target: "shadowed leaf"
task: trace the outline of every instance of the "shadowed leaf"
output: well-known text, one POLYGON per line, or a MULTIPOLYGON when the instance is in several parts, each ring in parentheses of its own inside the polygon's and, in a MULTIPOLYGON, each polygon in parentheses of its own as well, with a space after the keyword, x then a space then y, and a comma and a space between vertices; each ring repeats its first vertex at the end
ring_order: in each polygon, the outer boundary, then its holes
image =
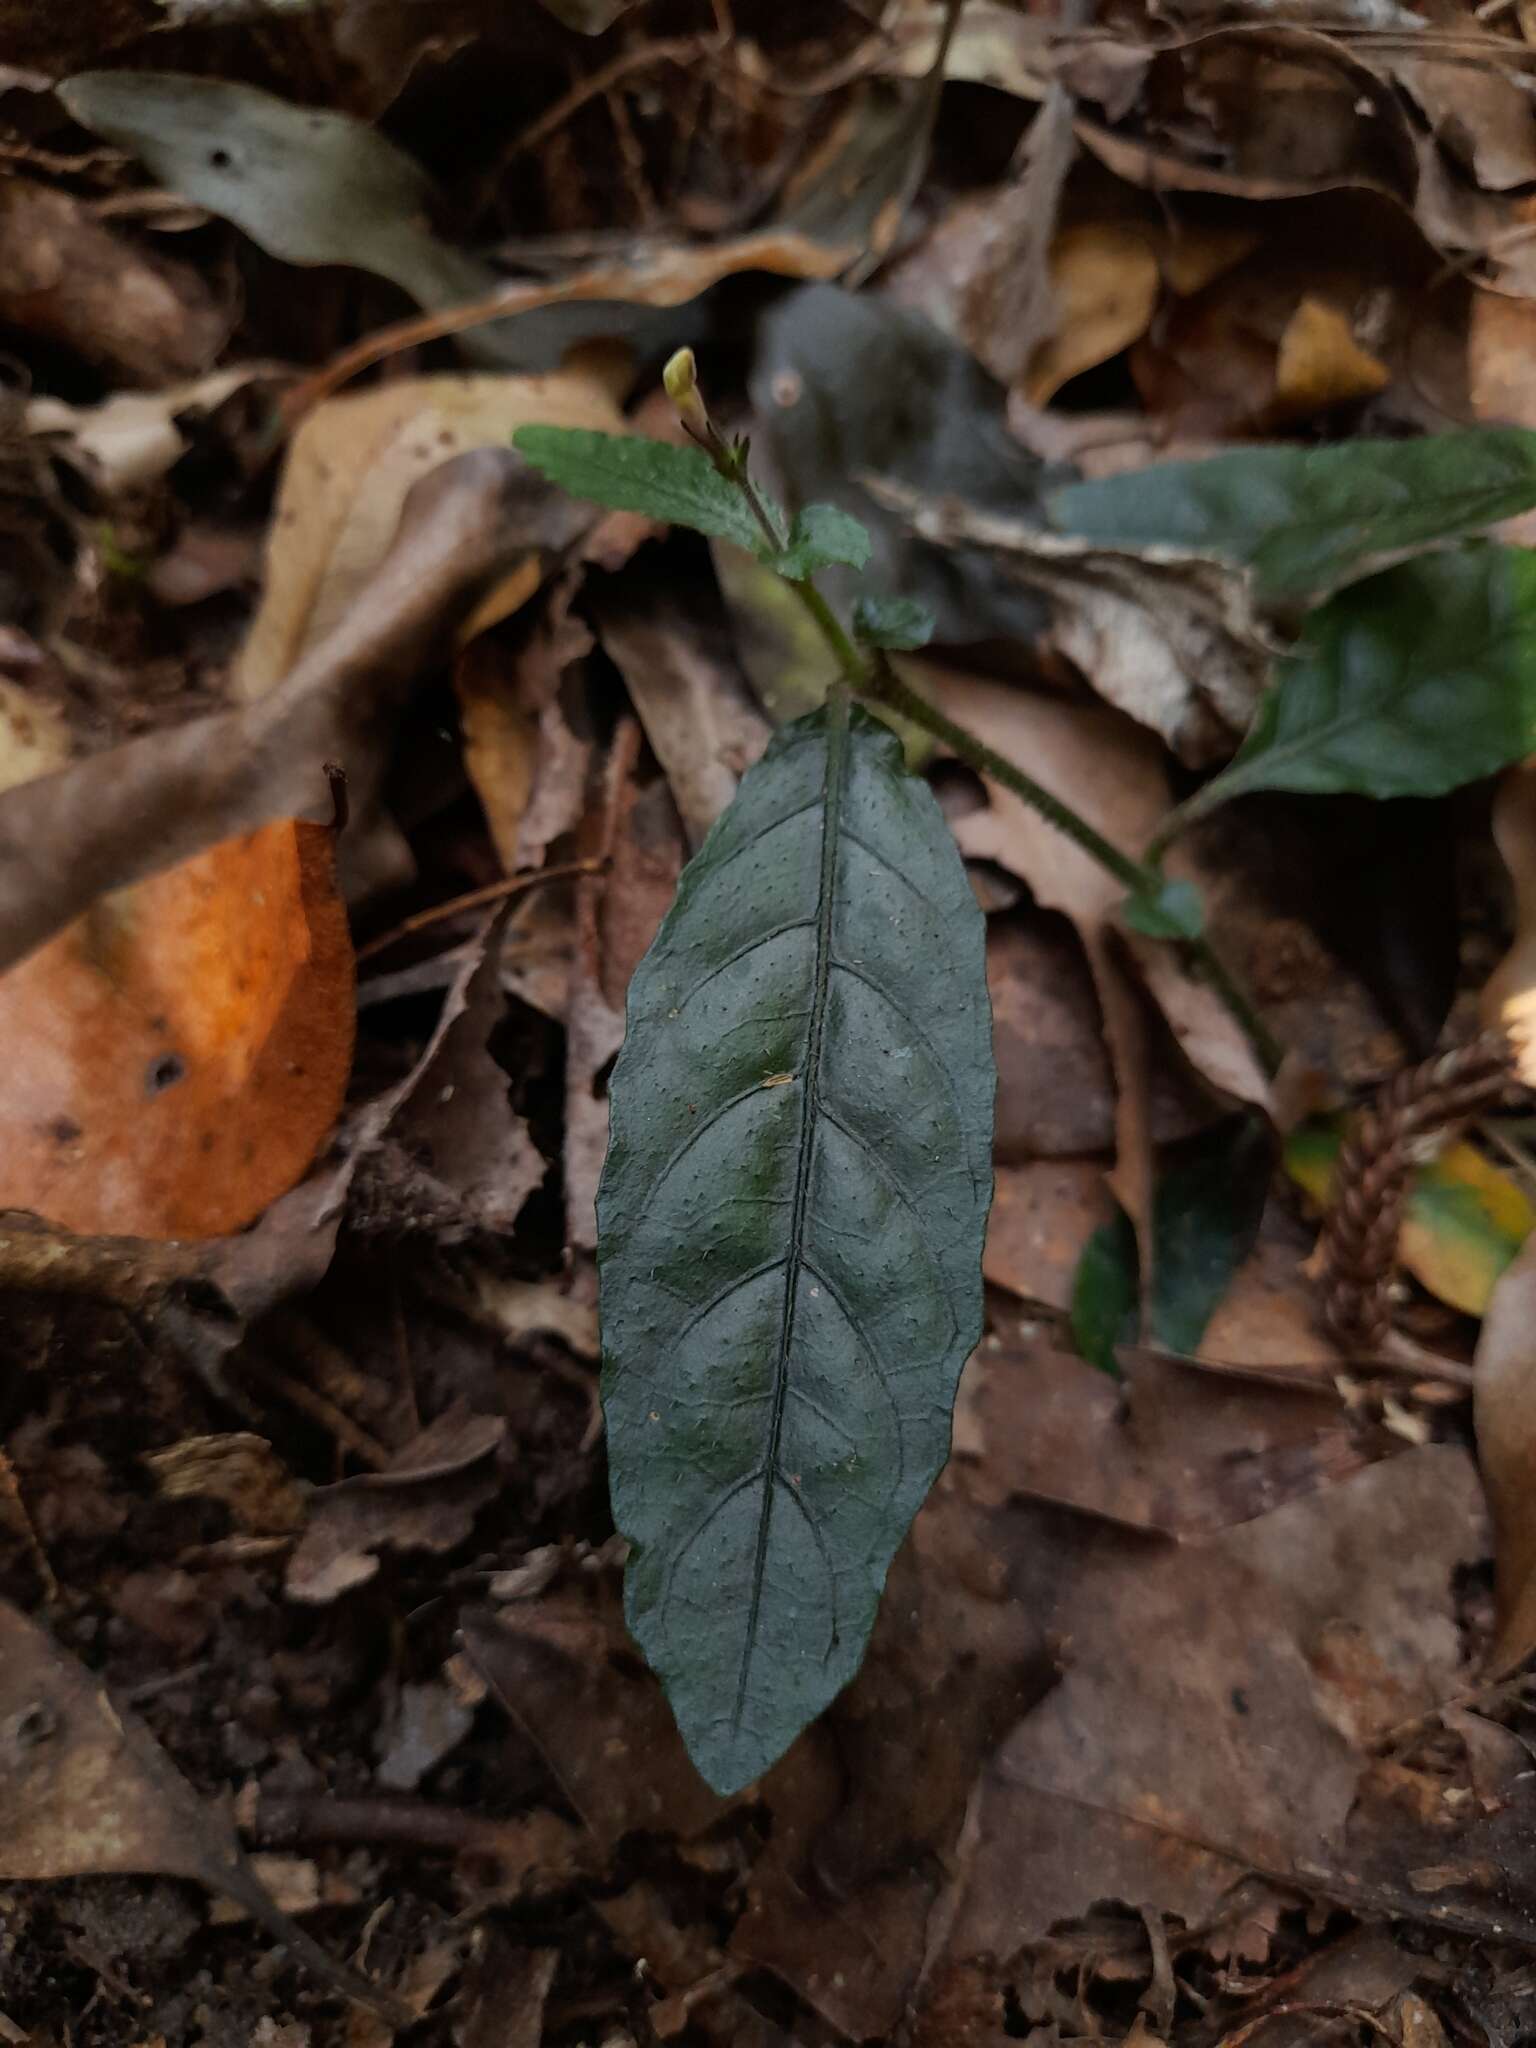
POLYGON ((924 785, 904 774, 898 742, 869 718, 820 711, 782 730, 684 876, 676 904, 630 987, 627 1038, 612 1081, 612 1141, 599 1199, 604 1379, 616 1523, 635 1547, 626 1584, 628 1623, 663 1680, 694 1761, 716 1790, 734 1791, 762 1772, 857 1671, 893 1552, 947 1455, 956 1378, 981 1326, 979 1258, 989 1195, 993 1079, 981 918, 945 824, 924 785))

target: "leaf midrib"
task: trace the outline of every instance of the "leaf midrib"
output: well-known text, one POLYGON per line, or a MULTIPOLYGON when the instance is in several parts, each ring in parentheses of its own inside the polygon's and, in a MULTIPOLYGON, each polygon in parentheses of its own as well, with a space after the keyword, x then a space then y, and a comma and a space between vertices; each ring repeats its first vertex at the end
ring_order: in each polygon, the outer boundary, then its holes
POLYGON ((836 691, 828 705, 824 805, 820 853, 813 990, 803 1074, 801 1115, 778 1348, 775 1362, 767 1446, 761 1472, 763 1491, 752 1570, 747 1623, 732 1724, 733 1735, 739 1735, 748 1692, 766 1571, 800 1274, 803 1262, 803 1237, 818 1114, 818 1086, 830 979, 839 831, 849 727, 847 696, 836 691))

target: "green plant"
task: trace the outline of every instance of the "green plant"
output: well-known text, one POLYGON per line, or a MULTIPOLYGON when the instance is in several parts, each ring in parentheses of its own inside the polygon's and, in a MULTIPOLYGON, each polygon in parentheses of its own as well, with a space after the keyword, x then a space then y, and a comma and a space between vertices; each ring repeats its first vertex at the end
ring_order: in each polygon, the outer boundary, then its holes
MULTIPOLYGON (((720 1791, 736 1790, 767 1767, 859 1668, 891 1557, 946 1456, 957 1375, 981 1328, 980 1255, 989 1199, 993 1079, 981 917, 940 811, 889 732, 855 700, 908 720, 1040 812, 1123 884, 1125 923, 1180 948, 1238 1018, 1271 1069, 1280 1051, 1205 936, 1198 892, 1161 871, 1161 853, 1181 826, 1247 789, 1434 793, 1495 768, 1536 744, 1536 572, 1521 551, 1476 542, 1340 586, 1363 567, 1536 501, 1536 436, 1449 436, 1435 443, 1258 452, 1062 492, 1054 516, 1130 541, 1154 517, 1291 602, 1301 589, 1335 589, 1304 624, 1235 760, 1165 822, 1146 854, 1112 845, 1067 806, 928 702, 890 659, 930 637, 928 617, 898 594, 861 597, 846 628, 814 581, 818 570, 868 559, 863 527, 833 506, 809 505, 789 520, 749 473, 747 445, 717 432, 684 350, 665 373, 690 446, 531 425, 514 437, 523 456, 569 492, 692 527, 748 549, 785 579, 837 659, 826 706, 783 727, 683 876, 675 903, 630 987, 627 1038, 611 1083, 612 1136, 598 1204, 606 1412, 615 1521, 634 1546, 625 1586, 629 1625, 663 1680, 694 1761, 720 1791)), ((1158 1280, 1148 1322, 1160 1341, 1192 1349, 1256 1225, 1274 1149, 1263 1121, 1251 1118, 1199 1145, 1159 1183, 1153 1224, 1158 1280)), ((1105 1366, 1138 1313, 1135 1241, 1122 1218, 1089 1246, 1073 1311, 1084 1352, 1105 1366)))

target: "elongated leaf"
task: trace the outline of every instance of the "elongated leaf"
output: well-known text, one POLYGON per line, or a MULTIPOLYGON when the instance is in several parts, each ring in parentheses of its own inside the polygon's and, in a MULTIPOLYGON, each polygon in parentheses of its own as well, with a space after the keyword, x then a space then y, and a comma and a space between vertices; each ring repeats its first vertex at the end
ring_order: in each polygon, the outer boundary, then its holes
POLYGON ((897 740, 863 714, 822 710, 781 729, 684 875, 675 904, 630 986, 627 1037, 611 1082, 612 1134, 598 1205, 606 1409, 615 1522, 634 1547, 625 1590, 629 1626, 663 1680, 693 1759, 716 1790, 734 1791, 758 1775, 858 1670, 892 1554, 947 1455, 956 1378, 981 1326, 980 1254, 989 1193, 993 1076, 981 917, 945 823, 925 784, 905 774, 897 740))
POLYGON ((1237 757, 1186 809, 1201 814, 1237 795, 1262 788, 1317 793, 1357 792, 1379 798, 1437 795, 1492 772, 1536 747, 1536 555, 1527 550, 1477 543, 1392 569, 1345 589, 1311 615, 1295 654, 1284 662, 1237 757))
POLYGON ((1336 589, 1374 559, 1469 534, 1536 504, 1536 433, 1517 428, 1485 428, 1407 441, 1356 440, 1314 449, 1280 447, 1245 450, 1198 461, 1155 465, 1135 473, 1064 487, 1048 500, 1049 516, 1060 531, 1125 547, 1175 546, 1218 554, 1252 567, 1260 596, 1273 600, 1336 589))
POLYGON ((761 554, 766 542, 740 492, 717 472, 702 449, 638 437, 531 424, 515 432, 512 444, 528 461, 572 495, 694 529, 761 554))

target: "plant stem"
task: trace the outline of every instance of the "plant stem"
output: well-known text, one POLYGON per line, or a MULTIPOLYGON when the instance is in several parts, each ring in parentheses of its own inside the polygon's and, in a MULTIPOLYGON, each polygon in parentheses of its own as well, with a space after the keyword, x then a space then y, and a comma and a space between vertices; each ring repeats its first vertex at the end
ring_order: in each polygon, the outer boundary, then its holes
POLYGON ((1079 815, 1048 790, 945 715, 898 677, 887 659, 879 655, 863 691, 944 742, 958 756, 983 775, 1013 792, 1133 892, 1158 891, 1162 879, 1116 848, 1079 815))
MULTIPOLYGON (((1125 854, 1057 796, 930 703, 897 675, 883 649, 863 650, 852 640, 811 578, 786 578, 838 663, 839 678, 831 687, 839 695, 845 690, 882 704, 943 742, 955 756, 1023 801, 1136 895, 1156 898, 1165 883, 1155 856, 1191 814, 1188 804, 1169 816, 1142 861, 1125 854)), ((1194 964, 1244 1033, 1267 1074, 1275 1074, 1283 1051, 1241 986, 1204 936, 1183 942, 1194 964)), ((786 546, 777 522, 749 478, 744 445, 728 443, 710 423, 705 444, 720 474, 739 488, 759 526, 775 551, 786 546)))

